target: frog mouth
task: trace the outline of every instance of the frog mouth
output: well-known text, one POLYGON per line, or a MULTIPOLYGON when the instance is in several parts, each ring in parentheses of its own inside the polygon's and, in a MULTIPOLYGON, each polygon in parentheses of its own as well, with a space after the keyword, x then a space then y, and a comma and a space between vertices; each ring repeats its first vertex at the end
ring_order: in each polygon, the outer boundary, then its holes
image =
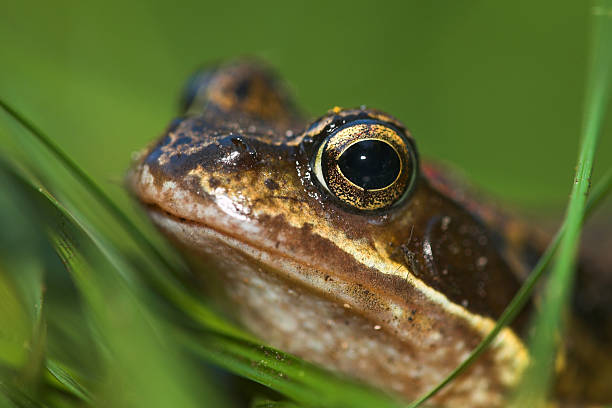
MULTIPOLYGON (((181 250, 196 257, 194 266, 199 267, 198 257, 213 260, 212 264, 205 262, 207 268, 219 269, 216 264, 225 263, 221 258, 224 250, 226 256, 232 256, 245 263, 273 274, 278 278, 319 293, 319 295, 342 305, 350 305, 358 310, 366 310, 363 306, 359 307, 356 302, 365 302, 371 305, 375 304, 383 310, 397 309, 406 293, 413 291, 406 280, 396 277, 385 279, 383 287, 377 289, 369 283, 379 280, 380 271, 365 265, 353 258, 335 244, 315 234, 308 228, 297 229, 286 224, 282 219, 272 220, 264 225, 242 221, 225 213, 216 205, 206 206, 206 216, 199 216, 197 220, 179 216, 170 209, 164 208, 158 203, 145 203, 146 208, 155 225, 181 250), (396 297, 392 292, 402 294, 396 297), (355 298, 356 293, 362 293, 355 298), (270 230, 282 231, 277 233, 270 230)), ((211 271, 224 273, 223 270, 211 271)), ((232 264, 231 268, 240 267, 232 264)))
MULTIPOLYGON (((198 231, 203 234, 210 234, 244 243, 246 245, 252 246, 250 242, 242 235, 230 232, 221 226, 200 220, 195 220, 179 216, 168 210, 156 204, 146 204, 147 210, 153 220, 155 225, 166 233, 170 233, 174 240, 179 242, 184 246, 188 247, 193 246, 194 231, 198 231)), ((259 250, 265 251, 264 247, 259 250)), ((195 247, 201 249, 201 247, 195 247)))
MULTIPOLYGON (((149 215, 156 226, 180 248, 190 254, 215 260, 219 263, 228 263, 218 260, 228 254, 249 264, 252 269, 269 273, 273 273, 275 277, 298 287, 309 288, 319 293, 320 296, 346 307, 356 306, 350 295, 355 290, 347 290, 355 283, 334 279, 333 283, 338 288, 330 289, 332 271, 327 265, 318 264, 315 258, 305 259, 279 246, 278 241, 276 243, 261 234, 255 233, 257 227, 249 226, 253 233, 249 234, 244 228, 240 230, 228 230, 227 224, 223 225, 224 221, 220 221, 221 214, 211 222, 201 219, 197 221, 178 216, 156 204, 145 204, 149 215)), ((362 314, 359 307, 355 307, 358 314, 362 314)), ((235 268, 240 266, 230 264, 229 268, 235 268)), ((210 271, 225 273, 223 270, 210 271)), ((370 293, 370 302, 374 299, 370 293)), ((197 258, 195 266, 199 266, 197 258)), ((204 272, 210 272, 205 268, 204 272)), ((207 269, 210 265, 206 263, 207 269)))
MULTIPOLYGON (((145 204, 149 215, 156 226, 166 234, 181 249, 215 257, 218 246, 225 246, 249 258, 254 262, 264 265, 281 276, 294 275, 298 272, 313 271, 308 275, 323 274, 319 265, 314 265, 307 260, 279 248, 279 241, 274 242, 262 234, 263 228, 243 221, 239 228, 233 218, 219 210, 211 209, 211 213, 204 219, 195 220, 179 216, 168 210, 156 204, 145 204)), ((313 282, 312 275, 302 283, 312 286, 313 282)))

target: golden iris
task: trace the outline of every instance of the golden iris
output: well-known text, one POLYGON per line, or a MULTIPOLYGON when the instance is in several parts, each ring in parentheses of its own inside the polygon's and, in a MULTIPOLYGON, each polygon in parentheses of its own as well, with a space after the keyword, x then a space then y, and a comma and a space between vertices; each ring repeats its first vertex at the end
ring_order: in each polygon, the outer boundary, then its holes
POLYGON ((340 128, 328 136, 321 144, 316 152, 313 165, 316 177, 320 184, 336 198, 344 204, 356 209, 368 211, 384 210, 398 204, 407 197, 415 183, 418 167, 415 148, 410 140, 393 127, 377 121, 369 120, 359 120, 340 128))

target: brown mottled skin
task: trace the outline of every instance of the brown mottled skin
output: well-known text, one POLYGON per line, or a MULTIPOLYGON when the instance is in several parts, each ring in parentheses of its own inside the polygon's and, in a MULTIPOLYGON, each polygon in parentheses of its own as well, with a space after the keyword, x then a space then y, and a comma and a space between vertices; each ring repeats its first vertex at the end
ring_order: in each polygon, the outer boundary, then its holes
MULTIPOLYGON (((305 122, 273 75, 253 62, 238 62, 199 74, 191 83, 185 103, 185 116, 174 121, 157 143, 148 147, 130 173, 130 186, 160 229, 180 248, 199 270, 199 280, 219 283, 237 318, 258 336, 280 348, 410 399, 425 392, 448 374, 487 333, 519 287, 546 238, 521 223, 470 199, 434 166, 422 165, 410 195, 390 208, 380 211, 360 211, 340 202, 317 183, 310 166, 317 147, 332 129, 359 119, 372 119, 396 129, 412 140, 403 124, 389 115, 372 109, 333 109, 309 125, 305 122)), ((520 336, 528 309, 511 328, 504 329, 495 344, 474 366, 433 400, 443 406, 502 406, 505 394, 517 381, 529 358, 520 336)), ((568 343, 589 344, 589 350, 569 347, 568 358, 560 372, 559 395, 566 401, 604 402, 612 400, 612 391, 600 377, 611 372, 610 355, 602 352, 596 364, 588 363, 589 353, 611 337, 609 328, 599 339, 590 334, 592 325, 581 321, 575 336, 570 332, 568 343)), ((600 316, 611 306, 586 302, 600 316)), ((599 325, 611 323, 607 315, 599 325)))

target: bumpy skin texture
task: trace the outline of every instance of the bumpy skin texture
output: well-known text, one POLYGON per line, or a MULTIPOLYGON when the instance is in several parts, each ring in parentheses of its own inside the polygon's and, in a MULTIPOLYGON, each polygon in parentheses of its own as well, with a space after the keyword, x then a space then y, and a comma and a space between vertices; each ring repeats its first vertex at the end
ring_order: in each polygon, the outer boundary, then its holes
MULTIPOLYGON (((431 183, 424 175, 436 176, 433 168, 426 167, 419 174, 411 195, 400 204, 382 212, 352 211, 319 186, 312 173, 311 162, 316 148, 332 129, 356 119, 372 119, 389 124, 411 138, 402 123, 384 113, 366 108, 350 110, 335 108, 311 124, 305 124, 274 77, 265 69, 254 63, 236 63, 202 74, 192 83, 185 103, 188 115, 173 122, 160 140, 145 151, 130 173, 130 186, 160 229, 200 267, 200 281, 219 281, 239 320, 260 337, 277 347, 412 399, 433 386, 461 362, 488 331, 516 291, 525 272, 522 248, 526 238, 510 240, 489 230, 488 225, 507 226, 511 224, 460 204, 444 193, 444 184, 434 177, 431 183)), ((435 399, 436 403, 451 406, 501 406, 505 392, 516 383, 529 358, 517 332, 525 319, 520 319, 513 329, 507 328, 479 362, 435 399)))

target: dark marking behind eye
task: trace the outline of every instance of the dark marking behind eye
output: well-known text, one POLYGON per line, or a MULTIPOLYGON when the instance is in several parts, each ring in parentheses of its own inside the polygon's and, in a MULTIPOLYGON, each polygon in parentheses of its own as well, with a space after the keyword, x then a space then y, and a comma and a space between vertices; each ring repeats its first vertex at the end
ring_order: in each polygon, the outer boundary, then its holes
MULTIPOLYGON (((424 183, 420 185, 421 193, 428 200, 415 208, 414 223, 410 230, 405 232, 405 237, 400 247, 406 265, 414 276, 436 290, 442 293, 451 301, 464 307, 471 312, 497 319, 520 287, 518 279, 504 258, 495 242, 495 234, 491 233, 480 221, 474 218, 455 203, 442 197, 424 183)), ((512 324, 516 329, 520 329, 526 322, 529 304, 512 324)))
POLYGON ((384 142, 376 140, 365 140, 354 144, 347 149, 340 157, 338 161, 338 165, 345 177, 355 184, 365 189, 378 189, 386 187, 392 184, 397 177, 401 169, 401 164, 398 155, 390 145, 384 142))

